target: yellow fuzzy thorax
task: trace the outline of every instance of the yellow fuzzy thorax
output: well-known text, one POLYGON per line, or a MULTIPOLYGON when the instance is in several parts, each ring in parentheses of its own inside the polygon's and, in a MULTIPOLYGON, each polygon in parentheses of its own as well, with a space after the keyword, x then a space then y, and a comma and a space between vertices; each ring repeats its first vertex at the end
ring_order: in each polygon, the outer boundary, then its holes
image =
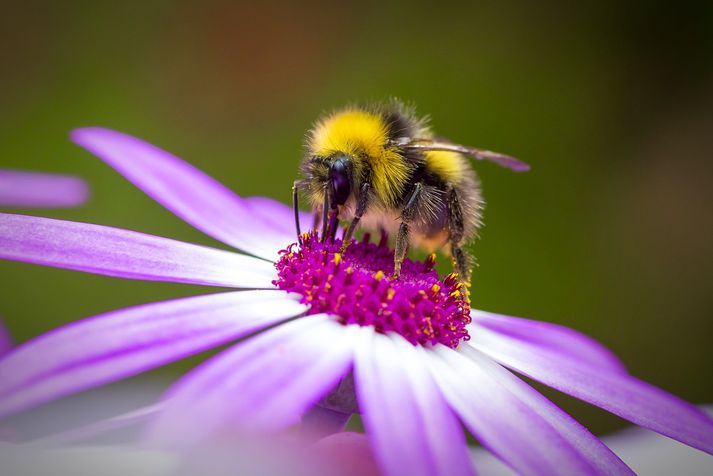
POLYGON ((380 115, 357 109, 348 109, 333 114, 317 124, 312 132, 309 142, 309 147, 312 153, 319 156, 328 157, 341 153, 353 157, 356 173, 360 173, 365 167, 359 163, 366 160, 372 175, 373 192, 385 206, 393 206, 402 193, 412 171, 412 167, 396 149, 387 145, 388 137, 388 127, 380 115))
POLYGON ((380 155, 387 140, 387 128, 380 116, 359 110, 345 110, 329 117, 317 125, 313 131, 311 143, 313 152, 318 155, 325 156, 338 152, 342 152, 351 155, 361 154, 372 155, 380 155))

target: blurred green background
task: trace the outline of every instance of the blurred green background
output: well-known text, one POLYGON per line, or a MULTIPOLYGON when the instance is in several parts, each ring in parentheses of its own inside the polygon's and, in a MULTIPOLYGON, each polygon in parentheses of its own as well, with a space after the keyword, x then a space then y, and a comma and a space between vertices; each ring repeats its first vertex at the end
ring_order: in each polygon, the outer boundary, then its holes
MULTIPOLYGON (((553 3, 481 2, 466 6, 444 2, 279 4, 245 5, 229 1, 175 2, 153 0, 138 2, 3 2, 0 24, 0 166, 78 174, 89 181, 94 195, 85 207, 73 210, 20 212, 116 226, 221 247, 160 207, 106 166, 68 141, 68 131, 77 126, 101 125, 132 133, 183 157, 243 195, 267 195, 288 202, 305 131, 320 113, 348 102, 399 97, 416 103, 421 113, 430 114, 436 131, 457 141, 515 155, 534 166, 529 174, 514 174, 489 164, 478 164, 487 203, 486 226, 474 249, 480 264, 474 276, 474 305, 478 308, 565 324, 597 338, 620 355, 634 374, 696 403, 712 402, 713 223, 713 10, 710 3, 553 3)), ((0 312, 17 342, 76 319, 120 307, 207 291, 198 287, 128 281, 0 261, 0 312)), ((597 433, 619 428, 623 421, 549 391, 545 392, 597 433)), ((198 359, 157 372, 178 374, 198 359)))

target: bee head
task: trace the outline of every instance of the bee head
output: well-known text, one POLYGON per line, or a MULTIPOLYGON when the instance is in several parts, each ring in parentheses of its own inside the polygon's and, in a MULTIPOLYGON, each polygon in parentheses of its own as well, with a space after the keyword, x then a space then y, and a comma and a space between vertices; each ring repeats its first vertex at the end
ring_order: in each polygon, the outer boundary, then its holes
POLYGON ((296 183, 297 188, 308 195, 310 201, 315 208, 322 206, 325 202, 329 202, 331 207, 338 207, 346 204, 352 194, 358 187, 360 165, 357 160, 349 154, 340 151, 327 155, 318 155, 311 153, 304 157, 301 166, 302 179, 296 183))

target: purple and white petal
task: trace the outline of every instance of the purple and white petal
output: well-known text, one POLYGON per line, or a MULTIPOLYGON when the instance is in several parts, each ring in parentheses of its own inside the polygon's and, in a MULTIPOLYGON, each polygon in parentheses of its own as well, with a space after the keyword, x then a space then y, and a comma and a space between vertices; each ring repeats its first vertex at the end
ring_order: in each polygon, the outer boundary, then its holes
POLYGON ((595 366, 579 362, 561 359, 558 352, 551 352, 544 348, 529 348, 482 328, 478 334, 473 334, 469 344, 506 366, 529 377, 570 395, 605 409, 636 424, 650 429, 707 452, 713 454, 713 420, 694 406, 660 389, 628 375, 603 371, 595 366))
POLYGON ((476 438, 487 448, 517 472, 526 475, 563 475, 584 474, 601 475, 634 474, 619 458, 591 433, 555 405, 514 375, 479 352, 466 346, 459 352, 440 345, 425 354, 424 364, 430 367, 446 399, 476 438))
POLYGON ((136 186, 183 220, 212 237, 253 255, 273 261, 277 259, 279 250, 289 243, 296 241, 294 230, 279 231, 266 222, 259 207, 253 207, 229 189, 203 172, 168 152, 132 136, 104 128, 94 127, 74 130, 71 136, 73 141, 94 154, 123 175, 136 186))
POLYGON ((473 322, 469 331, 471 335, 477 335, 481 326, 499 334, 515 343, 534 349, 543 348, 560 354, 561 358, 589 363, 597 366, 602 370, 625 373, 625 366, 615 354, 595 340, 579 332, 567 327, 545 322, 516 317, 507 316, 478 310, 472 310, 471 315, 473 322))
POLYGON ((306 308, 291 295, 277 290, 232 292, 186 298, 138 306, 91 317, 57 329, 27 342, 0 359, 0 416, 6 416, 70 394, 125 378, 225 343, 251 332, 301 314, 306 308))
POLYGON ((275 431, 296 423, 306 411, 320 400, 348 372, 353 360, 355 330, 337 323, 326 315, 313 315, 294 320, 239 343, 199 367, 182 379, 167 394, 165 407, 151 429, 147 439, 154 445, 172 448, 185 448, 199 445, 208 439, 226 431, 275 431))
POLYGON ((0 206, 5 207, 28 208, 56 208, 73 207, 83 204, 89 196, 89 189, 86 183, 78 177, 63 175, 12 170, 0 169, 0 206))
POLYGON ((387 336, 362 327, 363 339, 357 348, 354 366, 357 395, 364 425, 372 441, 372 447, 385 475, 398 476, 403 474, 428 476, 433 475, 470 475, 474 474, 464 433, 458 421, 446 403, 430 373, 419 354, 424 349, 416 348, 399 335, 387 336))
POLYGON ((273 288, 272 281, 276 274, 271 264, 259 259, 230 252, 136 232, 98 225, 12 214, 0 214, 0 258, 124 278, 157 281, 166 281, 204 285, 245 288, 273 288))

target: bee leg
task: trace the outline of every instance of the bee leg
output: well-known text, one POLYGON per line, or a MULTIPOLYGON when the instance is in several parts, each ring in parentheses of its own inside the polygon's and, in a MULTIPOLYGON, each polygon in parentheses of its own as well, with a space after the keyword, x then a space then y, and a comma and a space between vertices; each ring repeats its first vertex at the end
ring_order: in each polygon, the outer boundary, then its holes
POLYGON ((447 193, 448 206, 449 214, 448 218, 449 230, 449 239, 451 247, 451 253, 453 258, 455 271, 458 273, 460 281, 465 283, 469 283, 471 274, 472 258, 469 253, 462 248, 464 235, 464 227, 463 210, 455 190, 451 188, 447 193))
POLYGON ((392 279, 398 279, 401 272, 401 268, 407 252, 408 246, 409 225, 405 222, 402 222, 397 235, 395 247, 394 266, 394 270, 392 275, 392 279))
POLYGON ((362 186, 359 193, 355 214, 346 231, 343 237, 343 241, 340 253, 344 253, 351 242, 353 234, 359 222, 366 210, 369 202, 369 198, 370 186, 368 182, 365 182, 362 186))
POLYGON ((468 283, 470 282, 471 268, 472 258, 470 254, 461 247, 456 245, 451 245, 451 251, 455 263, 454 266, 461 282, 468 283))
POLYGON ((391 279, 397 279, 400 275, 402 264, 406 256, 409 240, 409 223, 415 218, 420 195, 423 189, 422 183, 418 182, 415 185, 413 190, 402 211, 401 216, 402 221, 396 238, 394 262, 394 271, 391 279))
POLYGON ((299 210, 299 203, 298 188, 297 186, 299 182, 295 181, 292 188, 293 194, 293 204, 295 224, 298 241, 299 244, 302 244, 302 238, 300 225, 299 210))
POLYGON ((328 225, 330 221, 329 216, 329 200, 327 195, 325 193, 325 199, 323 205, 321 216, 322 222, 322 228, 320 237, 320 241, 323 242, 325 241, 328 231, 328 225))

